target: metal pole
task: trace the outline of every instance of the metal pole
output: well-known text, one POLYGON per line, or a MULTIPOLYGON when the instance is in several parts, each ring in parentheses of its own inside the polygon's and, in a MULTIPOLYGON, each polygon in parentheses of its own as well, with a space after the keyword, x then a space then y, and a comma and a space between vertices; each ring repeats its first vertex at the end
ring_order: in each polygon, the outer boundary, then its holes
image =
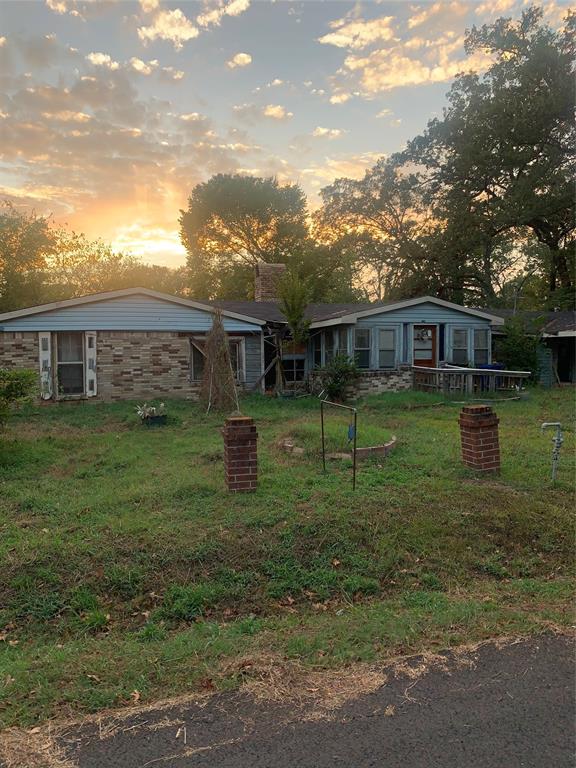
POLYGON ((558 422, 551 422, 541 424, 541 430, 543 431, 547 428, 555 428, 555 433, 552 439, 553 444, 552 459, 552 467, 551 478, 553 483, 556 481, 557 475, 558 464, 560 456, 560 451, 563 441, 562 424, 558 422))
POLYGON ((356 485, 356 458, 357 436, 357 412, 354 408, 354 432, 353 455, 353 479, 352 486, 354 492, 356 485))
POLYGON ((321 400, 321 426, 322 446, 322 450, 323 470, 324 474, 326 471, 325 448, 324 423, 324 402, 325 401, 321 400))

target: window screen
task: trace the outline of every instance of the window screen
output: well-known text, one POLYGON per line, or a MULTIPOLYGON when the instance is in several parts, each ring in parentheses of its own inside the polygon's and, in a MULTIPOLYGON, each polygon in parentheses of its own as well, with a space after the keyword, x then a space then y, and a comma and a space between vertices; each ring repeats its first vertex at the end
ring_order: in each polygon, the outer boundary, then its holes
POLYGON ((324 332, 325 346, 325 362, 328 363, 333 359, 334 355, 334 336, 333 331, 329 330, 324 332))
POLYGON ((459 365, 467 366, 469 361, 468 348, 468 329, 453 329, 452 350, 452 360, 454 364, 459 365))
POLYGON ((474 363, 476 366, 481 365, 487 365, 489 361, 489 334, 487 329, 474 329, 474 363))
POLYGON ((355 346, 354 353, 356 364, 359 368, 370 368, 370 329, 358 328, 354 332, 355 346))
POLYGON ((339 329, 335 331, 336 351, 336 355, 348 355, 348 334, 347 329, 339 329))
POLYGON ((321 367, 322 363, 321 344, 321 334, 319 333, 314 336, 312 340, 313 346, 313 353, 314 367, 321 367))
POLYGON ((379 331, 379 368, 394 368, 396 361, 396 333, 395 329, 385 329, 381 328, 379 331))
POLYGON ((84 394, 84 334, 80 332, 57 332, 57 366, 58 388, 59 392, 64 395, 79 394, 84 394))

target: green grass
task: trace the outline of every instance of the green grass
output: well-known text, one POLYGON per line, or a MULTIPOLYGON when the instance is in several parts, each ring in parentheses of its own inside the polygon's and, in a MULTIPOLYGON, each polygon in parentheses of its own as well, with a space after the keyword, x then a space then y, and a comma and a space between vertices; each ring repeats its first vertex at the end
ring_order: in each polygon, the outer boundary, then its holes
MULTIPOLYGON (((439 397, 415 392, 372 397, 358 404, 358 445, 373 445, 397 435, 398 447, 388 458, 360 463, 356 493, 347 462, 321 470, 319 404, 314 398, 294 401, 247 397, 242 410, 256 419, 259 435, 260 482, 256 494, 230 495, 224 489, 221 419, 185 402, 168 402, 169 425, 149 431, 140 425, 132 403, 31 407, 15 415, 0 441, 0 677, 0 720, 4 725, 29 724, 55 715, 92 711, 129 702, 133 689, 146 701, 209 686, 228 687, 241 681, 233 659, 265 653, 319 667, 382 659, 390 655, 571 623, 573 544, 574 410, 571 390, 533 391, 525 401, 497 402, 503 462, 501 476, 479 479, 462 467, 459 459, 458 404, 437 405, 439 397), (540 435, 540 422, 562 420, 566 430, 557 484, 550 482, 551 433, 540 435), (283 452, 279 444, 287 436, 306 449, 303 457, 283 452)), ((328 413, 328 450, 346 450, 348 414, 328 413)))

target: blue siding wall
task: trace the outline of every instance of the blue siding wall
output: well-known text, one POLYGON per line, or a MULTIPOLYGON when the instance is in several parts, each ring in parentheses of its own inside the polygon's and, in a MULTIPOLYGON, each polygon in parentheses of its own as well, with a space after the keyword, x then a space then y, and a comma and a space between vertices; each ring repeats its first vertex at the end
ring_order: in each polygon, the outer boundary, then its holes
POLYGON ((422 324, 449 323, 464 324, 480 326, 490 325, 490 321, 449 308, 434 304, 430 302, 386 312, 382 314, 375 314, 358 320, 358 325, 372 325, 380 323, 384 324, 403 322, 422 324))
POLYGON ((257 381, 263 372, 262 368, 261 347, 261 333, 250 335, 245 336, 245 351, 246 385, 254 385, 257 381))
MULTIPOLYGON (((374 315, 359 319, 357 325, 361 327, 393 327, 397 329, 397 338, 402 341, 397 350, 397 362, 404 362, 411 363, 413 358, 412 340, 413 342, 412 324, 438 324, 438 337, 443 334, 443 350, 437 349, 438 362, 442 360, 450 361, 452 357, 452 331, 456 328, 481 328, 490 330, 490 321, 450 308, 428 302, 422 304, 374 315)), ((376 354, 377 334, 373 332, 372 349, 373 367, 376 367, 376 354)), ((468 356, 469 360, 473 360, 473 333, 469 333, 469 343, 468 356)))
MULTIPOLYGON (((173 331, 208 331, 212 324, 212 312, 205 311, 142 295, 135 295, 116 298, 53 310, 48 312, 16 318, 3 322, 1 327, 6 331, 108 330, 173 331)), ((260 326, 245 321, 224 317, 223 321, 226 332, 249 331, 260 331, 260 326)))
MULTIPOLYGON (((354 327, 371 328, 371 369, 378 369, 378 328, 388 328, 396 330, 396 366, 402 362, 411 364, 413 357, 413 325, 428 324, 438 326, 437 349, 438 363, 442 360, 448 361, 452 360, 452 341, 454 329, 468 329, 468 359, 472 362, 474 355, 473 345, 474 339, 473 329, 478 328, 486 329, 490 332, 490 321, 450 308, 428 302, 421 304, 372 315, 358 319, 356 326, 349 327, 349 353, 353 355, 354 336, 353 331, 354 327)), ((310 345, 307 358, 309 367, 312 367, 312 353, 310 345)), ((330 330, 335 330, 341 326, 330 326, 330 330)))

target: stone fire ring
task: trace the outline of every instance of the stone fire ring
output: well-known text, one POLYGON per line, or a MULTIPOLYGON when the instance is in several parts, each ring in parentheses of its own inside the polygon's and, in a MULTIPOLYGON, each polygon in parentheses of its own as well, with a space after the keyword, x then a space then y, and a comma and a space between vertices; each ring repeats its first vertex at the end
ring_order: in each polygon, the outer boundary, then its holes
MULTIPOLYGON (((365 447, 357 447, 356 452, 356 457, 358 461, 372 457, 386 457, 394 450, 397 444, 397 437, 393 436, 390 441, 380 445, 365 447)), ((327 459, 352 459, 352 452, 344 452, 340 453, 335 453, 327 454, 327 459)))

